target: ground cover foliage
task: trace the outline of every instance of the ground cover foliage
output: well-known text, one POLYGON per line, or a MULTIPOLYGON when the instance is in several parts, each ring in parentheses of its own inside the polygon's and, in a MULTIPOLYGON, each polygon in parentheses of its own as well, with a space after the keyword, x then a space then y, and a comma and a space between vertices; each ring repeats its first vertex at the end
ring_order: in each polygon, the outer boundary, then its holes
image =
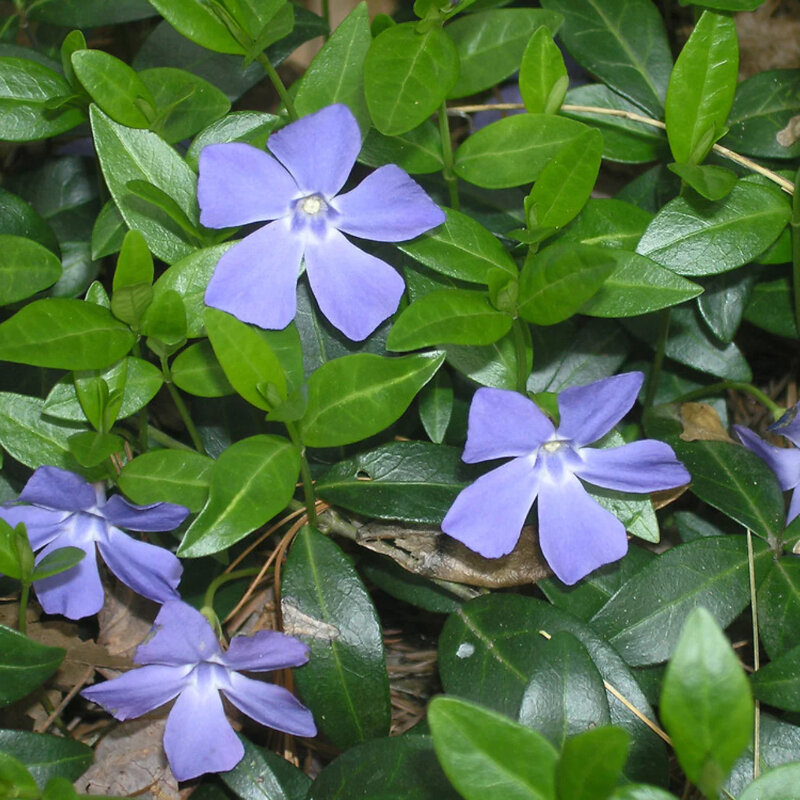
POLYGON ((758 20, 792 32, 798 21, 755 0, 709 0, 679 7, 645 0, 475 0, 406 2, 377 13, 360 2, 333 26, 327 0, 318 14, 291 0, 15 0, 0 4, 0 679, 0 797, 65 800, 84 795, 310 800, 377 798, 400 800, 653 800, 694 797, 764 800, 800 797, 800 423, 795 375, 800 324, 800 211, 795 176, 800 148, 800 71, 795 64, 740 72, 740 48, 758 20))

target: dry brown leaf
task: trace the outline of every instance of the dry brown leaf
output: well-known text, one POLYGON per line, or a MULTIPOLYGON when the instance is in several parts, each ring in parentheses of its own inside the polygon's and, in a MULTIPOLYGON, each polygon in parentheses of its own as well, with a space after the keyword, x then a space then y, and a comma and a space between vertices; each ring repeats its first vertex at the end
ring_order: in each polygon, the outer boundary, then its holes
POLYGON ((776 141, 783 147, 789 148, 800 139, 800 114, 792 117, 784 128, 776 134, 776 141))
POLYGON ((688 442, 701 440, 706 441, 718 441, 733 442, 726 429, 713 407, 706 403, 683 403, 680 407, 680 416, 683 427, 683 431, 680 436, 681 439, 688 442))
POLYGON ((126 586, 116 581, 110 586, 106 586, 105 603, 98 616, 99 633, 97 641, 105 647, 110 654, 132 658, 137 647, 148 636, 159 607, 155 602, 145 599, 126 586))

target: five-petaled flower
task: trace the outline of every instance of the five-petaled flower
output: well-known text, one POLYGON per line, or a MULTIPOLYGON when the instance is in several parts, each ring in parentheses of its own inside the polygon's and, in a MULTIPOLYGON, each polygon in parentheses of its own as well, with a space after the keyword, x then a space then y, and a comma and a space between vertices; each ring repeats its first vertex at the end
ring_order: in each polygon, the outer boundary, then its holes
POLYGON ((134 505, 118 494, 106 500, 103 483, 91 484, 75 473, 52 466, 42 466, 35 470, 17 499, 17 504, 0 505, 0 517, 13 527, 24 522, 33 550, 39 550, 37 562, 56 549, 69 546, 80 548, 87 554, 77 565, 57 575, 33 583, 39 602, 46 613, 58 613, 75 620, 97 613, 103 607, 104 595, 97 564, 95 549, 99 550, 107 566, 124 583, 145 597, 161 603, 175 597, 182 570, 179 560, 169 550, 134 539, 119 529, 124 528, 136 531, 169 531, 180 525, 189 512, 183 506, 162 502, 146 506, 134 505))
POLYGON ((737 425, 733 426, 744 445, 761 457, 774 472, 783 491, 793 490, 786 520, 787 525, 800 515, 800 402, 786 412, 781 418, 768 429, 783 436, 794 444, 794 448, 783 448, 769 444, 747 428, 737 425))
POLYGON ((346 106, 337 103, 292 123, 270 136, 267 145, 272 155, 244 143, 212 144, 202 150, 199 162, 198 198, 201 224, 214 229, 262 221, 272 221, 236 244, 221 257, 206 290, 205 303, 266 329, 281 329, 291 322, 296 312, 296 286, 302 261, 319 308, 331 323, 352 340, 362 340, 395 311, 404 290, 404 280, 390 265, 355 246, 343 234, 380 242, 396 242, 413 238, 444 222, 444 213, 404 171, 393 164, 380 167, 349 192, 339 194, 352 169, 361 148, 361 135, 355 118, 346 106))
POLYGON ((623 524, 588 494, 581 481, 603 488, 638 493, 674 488, 689 482, 690 475, 667 444, 654 440, 642 440, 607 449, 587 447, 608 433, 632 407, 643 381, 643 373, 630 372, 565 390, 558 395, 560 422, 558 427, 527 397, 509 390, 482 388, 475 393, 469 412, 467 440, 462 458, 467 464, 510 456, 513 460, 483 475, 459 494, 442 523, 442 530, 486 557, 497 558, 513 550, 532 504, 538 498, 539 544, 544 556, 558 578, 570 586, 596 568, 621 558, 627 551, 627 537, 623 524))
POLYGON ((154 623, 154 635, 138 647, 133 662, 145 666, 83 691, 82 696, 101 705, 120 720, 141 716, 178 697, 168 716, 164 737, 164 746, 172 772, 178 780, 187 780, 208 772, 229 771, 240 761, 244 754, 243 746, 225 716, 220 692, 246 715, 264 725, 299 736, 315 736, 316 730, 311 712, 285 688, 241 675, 240 671, 263 672, 305 664, 308 659, 308 648, 296 638, 273 631, 259 631, 254 636, 234 636, 227 651, 222 651, 211 626, 202 614, 182 601, 176 600, 164 604, 154 623))

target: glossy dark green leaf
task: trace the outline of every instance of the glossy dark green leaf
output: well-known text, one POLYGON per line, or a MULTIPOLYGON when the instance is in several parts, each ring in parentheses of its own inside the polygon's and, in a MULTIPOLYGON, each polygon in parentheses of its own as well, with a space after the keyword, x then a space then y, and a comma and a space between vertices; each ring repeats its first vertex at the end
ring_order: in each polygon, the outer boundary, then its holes
POLYGON ((438 758, 447 776, 465 800, 500 800, 507 797, 516 800, 555 800, 554 776, 557 753, 551 744, 538 732, 520 725, 498 713, 458 698, 439 696, 432 700, 428 709, 428 717, 438 758))
POLYGON ((55 283, 62 274, 61 262, 53 252, 35 241, 18 236, 0 234, 0 305, 10 304, 31 296, 55 283))
POLYGON ((733 340, 742 321, 746 304, 758 277, 754 270, 738 270, 710 277, 704 281, 705 290, 698 300, 698 308, 704 320, 717 338, 724 342, 729 342, 733 340))
POLYGON ((243 142, 264 149, 268 135, 277 128, 281 119, 275 115, 264 112, 246 111, 235 111, 212 123, 197 134, 194 139, 186 154, 186 161, 193 169, 198 170, 199 155, 203 148, 209 144, 236 142, 243 142))
MULTIPOLYGON (((627 581, 619 590, 593 617, 592 626, 633 666, 660 663, 669 658, 678 640, 683 623, 694 609, 702 605, 711 612, 722 627, 727 626, 747 605, 750 599, 746 540, 743 535, 706 538, 675 546, 658 557, 627 581)), ((758 539, 754 543, 757 582, 762 578, 768 566, 771 552, 758 539)))
POLYGON ((83 111, 69 104, 56 108, 50 108, 51 104, 71 95, 73 90, 60 74, 44 65, 26 58, 0 57, 0 138, 7 141, 30 141, 52 137, 76 127, 86 118, 83 111))
MULTIPOLYGON (((515 390, 517 386, 517 353, 513 331, 489 346, 465 346, 451 345, 446 348, 447 361, 460 372, 480 385, 515 390)), ((524 343, 525 371, 530 372, 532 361, 532 350, 529 335, 524 343)))
POLYGON ((0 188, 0 234, 16 236, 31 240, 43 246, 53 253, 60 254, 59 245, 54 233, 44 218, 27 202, 15 194, 0 188))
POLYGON ((719 201, 728 195, 737 183, 738 177, 735 172, 726 168, 714 165, 701 165, 685 163, 673 163, 667 165, 670 170, 677 175, 689 186, 704 198, 711 201, 719 201))
POLYGON ((775 659, 784 653, 800 644, 800 631, 793 621, 800 615, 800 562, 793 556, 779 558, 771 565, 766 577, 759 587, 757 597, 758 609, 759 632, 762 645, 771 659, 775 659))
POLYGON ((31 580, 36 581, 64 572, 78 564, 87 555, 82 549, 77 547, 63 547, 52 551, 38 562, 31 575, 31 580))
POLYGON ((393 737, 370 741, 349 749, 324 768, 309 790, 308 800, 353 800, 358 797, 376 800, 458 800, 460 796, 454 790, 442 771, 433 748, 432 740, 429 736, 414 735, 393 737))
POLYGON ((753 692, 758 699, 778 708, 790 711, 800 711, 800 646, 795 646, 759 669, 752 677, 753 692))
POLYGON ((675 160, 680 163, 699 164, 705 158, 713 143, 724 133, 726 120, 732 104, 738 76, 738 44, 736 27, 732 16, 707 10, 703 12, 691 35, 681 51, 671 75, 666 99, 665 116, 668 139, 675 160))
POLYGON ((469 472, 462 466, 460 448, 421 442, 391 442, 336 464, 317 477, 316 488, 322 497, 337 505, 367 516, 414 523, 439 525, 457 495, 469 482, 469 472))
POLYGON ((493 9, 461 16, 447 27, 447 33, 455 44, 459 61, 458 79, 448 94, 448 98, 459 98, 478 93, 502 82, 518 69, 526 46, 532 35, 541 28, 545 28, 550 39, 557 32, 562 20, 559 14, 541 9, 531 8, 515 8, 511 9, 493 9))
MULTIPOLYGON (((638 709, 652 720, 654 714, 629 669, 611 646, 578 619, 544 602, 520 595, 493 594, 470 601, 449 617, 440 637, 439 658, 441 678, 445 692, 477 702, 512 716, 517 715, 522 697, 539 654, 547 643, 540 631, 553 635, 563 630, 575 636, 587 650, 601 675, 638 709)), ((631 753, 626 770, 627 778, 662 783, 666 775, 666 759, 663 743, 613 695, 607 694, 611 722, 626 730, 632 737, 631 753)))
POLYGON ((214 353, 211 343, 205 340, 187 347, 176 357, 171 366, 170 371, 175 385, 182 390, 193 395, 203 397, 220 397, 232 394, 236 391, 228 380, 223 369, 214 353))
POLYGON ((299 638, 307 644, 311 652, 309 663, 294 672, 295 682, 304 701, 313 711, 318 726, 338 747, 345 749, 359 742, 388 734, 390 719, 389 683, 386 669, 381 628, 373 604, 350 560, 334 542, 307 525, 298 535, 291 548, 283 574, 281 603, 284 631, 299 638))
POLYGON ((448 372, 440 370, 432 380, 421 392, 419 396, 419 416, 424 428, 432 442, 439 444, 443 442, 453 414, 454 398, 452 383, 448 372))
POLYGON ((455 168, 459 177, 480 187, 493 189, 517 186, 535 181, 547 163, 566 145, 586 131, 584 124, 563 117, 547 114, 530 114, 526 113, 507 117, 482 128, 469 137, 457 150, 455 156, 455 168))
POLYGON ((559 800, 606 800, 620 779, 628 754, 629 737, 623 730, 609 726, 601 728, 587 729, 567 740, 556 768, 556 787, 559 800))
POLYGON ((200 510, 206 501, 208 494, 211 471, 215 462, 208 457, 195 452, 183 450, 153 450, 138 456, 126 464, 119 476, 119 485, 122 490, 133 502, 143 505, 159 502, 171 502, 186 506, 193 512, 200 510))
POLYGON ((132 181, 145 181, 171 197, 193 225, 198 226, 198 211, 196 197, 196 176, 175 151, 155 133, 120 126, 93 106, 91 113, 94 140, 103 173, 110 192, 128 226, 142 232, 152 253, 170 264, 191 253, 197 248, 187 240, 186 235, 164 212, 131 194, 127 184, 132 181))
POLYGON ((65 650, 61 648, 45 646, 10 628, 0 625, 0 706, 8 705, 30 693, 44 682, 57 670, 65 656, 65 650))
POLYGON ((375 127, 384 135, 400 135, 416 127, 437 110, 458 78, 458 54, 452 40, 440 27, 432 27, 421 34, 414 23, 403 23, 388 28, 372 41, 364 63, 364 89, 368 108, 375 127))
POLYGON ((214 12, 210 6, 200 0, 151 0, 152 4, 169 23, 184 36, 202 47, 221 53, 244 54, 246 50, 233 36, 225 25, 214 12))
POLYGON ((21 762, 30 772, 41 790, 51 778, 58 777, 75 780, 91 765, 94 758, 90 747, 73 739, 29 732, 21 730, 0 730, 0 751, 9 754, 21 762))
POLYGON ((434 375, 444 360, 444 354, 435 352, 431 354, 409 356, 398 358, 387 358, 369 354, 357 354, 336 359, 324 364, 311 375, 308 382, 308 407, 299 424, 301 436, 305 445, 313 447, 328 447, 351 443, 378 433, 398 419, 419 391, 434 375))
POLYGON ((745 320, 771 333, 793 339, 800 338, 794 316, 793 298, 789 278, 785 276, 763 281, 756 284, 745 308, 743 316, 745 320))
POLYGON ((358 159, 369 166, 378 167, 387 164, 396 164, 410 174, 425 174, 439 171, 443 168, 441 137, 438 128, 430 119, 417 127, 399 136, 385 136, 374 128, 370 128, 358 159))
POLYGON ((444 224, 414 240, 398 245, 401 250, 429 268, 448 276, 473 283, 488 283, 490 271, 498 269, 515 278, 518 270, 513 260, 497 237, 470 216, 451 209, 445 209, 446 219, 444 224))
POLYGON ((663 22, 657 8, 648 0, 544 0, 543 7, 559 12, 566 18, 558 35, 574 58, 584 67, 621 95, 625 96, 655 117, 660 117, 672 65, 672 59, 663 22))
POLYGON ((687 777, 702 790, 706 797, 717 797, 721 785, 751 736, 754 716, 752 698, 746 677, 730 644, 711 613, 703 607, 694 610, 686 621, 665 674, 659 709, 661 718, 670 737, 677 757, 687 777))
POLYGON ((519 88, 522 99, 528 112, 554 114, 560 108, 568 89, 569 79, 561 51, 553 40, 551 31, 544 27, 540 27, 531 36, 525 48, 519 66, 519 88))
POLYGON ((789 220, 788 202, 779 190, 741 180, 722 201, 713 202, 698 198, 677 197, 660 210, 640 240, 636 251, 680 274, 690 276, 715 274, 729 270, 751 261, 775 240, 789 220))
POLYGON ((269 520, 287 505, 293 494, 300 467, 300 455, 288 439, 273 435, 255 435, 239 441, 227 448, 215 462, 209 473, 209 492, 208 499, 201 512, 187 530, 179 550, 181 557, 192 558, 217 552, 230 546, 269 520))
POLYGON ((795 795, 800 776, 800 763, 795 763, 782 766, 752 782, 739 796, 739 800, 787 800, 795 795))
POLYGON ((543 644, 536 659, 521 701, 518 718, 521 723, 543 735, 560 751, 569 737, 588 729, 607 725, 610 721, 608 704, 602 678, 587 650, 575 636, 565 631, 559 631, 543 644))
POLYGON ((105 203, 97 217, 91 234, 91 256, 92 260, 98 260, 106 256, 114 254, 120 250, 127 228, 124 220, 113 200, 109 200, 105 203))
POLYGON ((86 28, 117 24, 152 17, 157 13, 147 0, 48 0, 48 2, 31 7, 28 13, 31 18, 64 27, 86 28))

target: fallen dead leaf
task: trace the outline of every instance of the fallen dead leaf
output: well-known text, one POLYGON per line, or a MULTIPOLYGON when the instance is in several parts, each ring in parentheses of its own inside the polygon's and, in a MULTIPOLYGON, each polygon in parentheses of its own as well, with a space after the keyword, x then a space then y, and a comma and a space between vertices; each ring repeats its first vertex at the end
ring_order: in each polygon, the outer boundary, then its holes
POLYGON ((684 431, 680 435, 681 439, 688 442, 695 441, 718 441, 733 442, 726 429, 713 407, 706 403, 683 403, 680 407, 680 416, 684 431))

